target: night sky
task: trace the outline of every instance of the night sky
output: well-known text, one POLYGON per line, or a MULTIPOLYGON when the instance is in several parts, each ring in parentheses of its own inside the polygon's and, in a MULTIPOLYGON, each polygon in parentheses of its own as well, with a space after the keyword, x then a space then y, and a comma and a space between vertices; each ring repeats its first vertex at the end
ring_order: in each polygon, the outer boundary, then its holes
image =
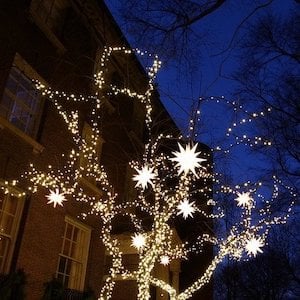
MULTIPOLYGON (((260 10, 251 17, 245 21, 246 17, 254 10, 256 4, 263 1, 236 1, 232 0, 226 2, 223 6, 197 23, 193 24, 192 30, 203 37, 203 42, 194 50, 199 52, 199 60, 191 63, 191 69, 179 65, 178 61, 171 60, 163 62, 162 68, 159 73, 157 82, 162 101, 174 120, 183 132, 187 131, 190 115, 193 105, 201 97, 208 99, 212 96, 225 96, 224 100, 218 104, 214 101, 202 101, 200 108, 201 114, 199 125, 198 140, 205 143, 212 148, 231 142, 226 139, 226 131, 235 117, 226 105, 222 105, 228 100, 233 101, 237 100, 233 94, 238 83, 228 78, 238 68, 239 40, 243 35, 244 29, 261 15, 271 12, 284 17, 291 10, 296 9, 298 4, 291 0, 275 0, 265 8, 260 10), (238 31, 235 30, 242 24, 238 31)), ((241 180, 255 179, 254 173, 257 165, 264 166, 264 157, 251 156, 245 147, 240 147, 235 149, 227 159, 226 164, 235 177, 241 180)), ((130 43, 133 47, 140 48, 140 45, 134 44, 134 40, 128 33, 124 24, 119 16, 120 11, 118 1, 106 0, 107 5, 130 43)))

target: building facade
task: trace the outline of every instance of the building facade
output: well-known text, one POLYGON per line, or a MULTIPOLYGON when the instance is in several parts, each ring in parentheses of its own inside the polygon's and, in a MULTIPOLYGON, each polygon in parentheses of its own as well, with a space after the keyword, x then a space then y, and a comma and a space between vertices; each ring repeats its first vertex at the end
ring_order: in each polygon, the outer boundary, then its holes
MULTIPOLYGON (((82 210, 82 204, 71 202, 55 209, 47 204, 45 197, 46 191, 42 189, 34 194, 29 193, 23 180, 16 186, 9 183, 15 179, 19 179, 30 163, 42 168, 50 164, 55 166, 65 163, 61 153, 67 153, 74 145, 64 122, 51 102, 37 91, 32 79, 38 80, 42 83, 55 89, 73 93, 88 95, 94 91, 93 75, 97 70, 99 59, 105 45, 122 46, 127 43, 108 10, 102 1, 90 0, 5 0, 0 3, 1 24, 0 29, 0 178, 0 270, 2 276, 2 287, 7 278, 6 274, 25 275, 25 290, 26 298, 31 300, 47 298, 60 283, 64 289, 64 299, 94 299, 87 297, 98 296, 109 258, 101 242, 99 221, 96 216, 83 220, 78 218, 82 210)), ((123 96, 107 98, 103 115, 103 123, 97 156, 108 172, 109 179, 119 195, 119 202, 132 197, 133 190, 132 175, 127 163, 143 151, 144 122, 145 112, 141 105, 123 96)), ((118 85, 125 84, 138 91, 143 89, 147 81, 146 75, 137 59, 114 56, 111 60, 107 74, 108 82, 118 85)), ((81 129, 87 141, 91 130, 89 122, 90 106, 87 104, 79 108, 81 129)), ((134 299, 135 286, 128 283, 117 288, 113 299, 134 299), (124 286, 127 291, 124 295, 124 286)), ((163 126, 175 126, 157 100, 157 111, 168 123, 163 126)), ((94 193, 98 192, 97 186, 89 179, 82 183, 94 193)), ((13 277, 11 285, 14 294, 18 292, 13 277)), ((119 221, 120 231, 126 231, 126 224, 119 221)), ((134 253, 128 253, 128 261, 134 260, 134 253)), ((154 290, 153 299, 161 296, 154 290)))
MULTIPOLYGON (((25 182, 21 176, 27 170, 30 163, 42 169, 49 165, 63 165, 65 161, 61 154, 67 152, 75 146, 63 120, 52 103, 37 90, 31 79, 38 80, 42 83, 57 90, 78 94, 88 95, 94 93, 93 77, 99 66, 99 59, 105 45, 118 46, 129 46, 103 1, 91 0, 2 0, 0 4, 0 146, 0 275, 0 286, 6 285, 7 275, 25 276, 26 283, 24 286, 27 300, 48 299, 52 289, 63 290, 63 299, 93 299, 98 296, 109 265, 109 255, 105 250, 100 238, 100 225, 97 216, 92 216, 84 220, 78 217, 85 206, 81 203, 67 202, 55 209, 47 204, 45 196, 48 191, 41 189, 34 193, 29 193, 25 182), (18 185, 11 184, 12 180, 21 179, 18 185)), ((109 179, 119 196, 118 201, 125 201, 135 196, 131 170, 127 163, 139 156, 143 151, 145 130, 145 111, 142 105, 125 96, 118 95, 105 100, 102 119, 101 134, 97 148, 97 154, 101 163, 105 166, 109 179)), ((137 58, 114 55, 108 64, 107 81, 117 86, 128 86, 132 89, 139 92, 143 91, 147 83, 147 77, 137 58)), ((120 219, 116 225, 116 233, 121 239, 128 266, 136 267, 136 255, 129 243, 127 221, 120 219)), ((177 131, 176 127, 160 103, 158 95, 155 95, 155 122, 159 131, 177 131)), ((168 267, 158 268, 154 271, 169 282, 175 287, 179 288, 180 262, 175 262, 168 267)), ((119 282, 113 295, 113 299, 135 300, 136 287, 133 282, 119 282)), ((78 107, 82 134, 88 142, 91 133, 90 118, 91 108, 88 103, 78 107)), ((86 180, 81 183, 93 193, 100 193, 93 180, 86 180)), ((167 299, 169 298, 155 287, 152 291, 152 299, 167 299)), ((13 293, 18 293, 18 288, 13 281, 19 281, 13 277, 11 285, 13 293)), ((86 163, 83 157, 79 164, 86 163)), ((22 299, 20 295, 14 299, 22 299)))

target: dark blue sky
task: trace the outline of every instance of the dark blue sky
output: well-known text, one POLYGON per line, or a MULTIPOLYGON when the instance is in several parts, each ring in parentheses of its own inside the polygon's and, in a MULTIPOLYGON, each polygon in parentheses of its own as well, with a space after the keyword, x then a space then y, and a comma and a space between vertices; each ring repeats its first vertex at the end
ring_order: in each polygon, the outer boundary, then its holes
MULTIPOLYGON (((232 44, 230 44, 237 28, 242 22, 253 10, 257 4, 266 3, 270 1, 260 1, 246 0, 242 1, 228 0, 223 6, 191 27, 197 33, 204 34, 205 38, 198 48, 200 59, 194 63, 197 67, 188 69, 180 68, 173 60, 163 64, 157 82, 162 101, 177 124, 183 131, 187 129, 192 105, 200 96, 209 99, 210 96, 223 96, 230 101, 237 100, 232 97, 236 85, 234 81, 218 76, 222 66, 222 75, 229 76, 238 66, 237 52, 236 47, 243 34, 243 27, 239 29, 232 44), (230 45, 231 49, 221 54, 220 53, 230 45)), ((224 139, 226 131, 234 116, 229 111, 227 106, 209 100, 203 102, 200 107, 201 113, 199 140, 212 147, 220 144, 224 139)), ((250 171, 255 167, 253 163, 254 157, 250 155, 244 146, 234 151, 233 156, 228 157, 228 164, 239 179, 248 180, 250 171)), ((283 16, 291 9, 296 9, 295 0, 275 0, 266 8, 262 9, 242 25, 246 27, 260 15, 271 11, 283 16)), ((119 18, 118 1, 114 0, 105 0, 108 6, 123 32, 133 47, 140 48, 140 45, 132 44, 133 40, 127 33, 119 18)), ((262 158, 256 155, 255 159, 260 165, 264 163, 262 158)))

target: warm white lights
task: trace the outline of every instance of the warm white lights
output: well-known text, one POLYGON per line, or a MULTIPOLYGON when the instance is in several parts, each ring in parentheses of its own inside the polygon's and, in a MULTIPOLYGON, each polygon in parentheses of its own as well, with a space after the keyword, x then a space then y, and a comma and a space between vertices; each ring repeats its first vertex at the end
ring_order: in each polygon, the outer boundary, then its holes
POLYGON ((186 176, 190 170, 195 176, 196 174, 195 168, 197 168, 201 167, 201 163, 207 159, 204 159, 200 158, 197 156, 201 153, 199 152, 195 152, 198 144, 196 144, 191 149, 191 145, 189 144, 186 145, 185 149, 183 148, 181 144, 178 143, 179 148, 180 152, 174 152, 172 153, 176 156, 172 158, 171 159, 171 160, 177 162, 176 167, 179 167, 178 174, 180 175, 183 171, 186 176))
POLYGON ((54 191, 50 190, 50 194, 45 197, 47 197, 49 201, 48 200, 47 204, 51 204, 53 203, 54 208, 55 208, 57 204, 61 206, 63 206, 63 202, 66 201, 67 201, 64 195, 64 193, 60 193, 58 188, 54 191))
MULTIPOLYGON (((123 47, 105 47, 99 64, 101 68, 95 76, 95 94, 91 96, 75 95, 53 90, 38 83, 37 88, 54 104, 58 112, 65 122, 76 146, 68 154, 64 154, 62 160, 64 164, 57 167, 49 166, 44 170, 37 170, 32 164, 24 176, 30 180, 29 192, 34 192, 41 187, 49 189, 48 204, 63 206, 65 195, 74 200, 85 202, 87 209, 80 215, 86 218, 93 214, 100 218, 102 241, 110 258, 111 264, 100 293, 98 300, 111 300, 116 281, 121 279, 135 280, 138 288, 137 300, 150 300, 150 285, 160 288, 164 294, 168 293, 170 300, 186 300, 210 281, 216 268, 226 259, 241 259, 245 253, 254 256, 261 253, 271 225, 286 223, 294 202, 289 206, 287 214, 275 217, 271 213, 271 204, 279 195, 279 186, 283 186, 292 199, 297 197, 296 193, 290 188, 283 185, 278 179, 274 178, 274 190, 270 199, 259 198, 257 191, 263 184, 259 183, 254 189, 248 181, 242 186, 231 187, 222 185, 219 192, 226 195, 231 199, 235 195, 241 217, 239 221, 230 228, 226 235, 220 238, 211 233, 199 234, 195 243, 181 242, 176 233, 176 229, 169 224, 174 224, 173 219, 179 216, 185 219, 197 212, 202 218, 216 219, 224 216, 224 212, 219 206, 217 200, 212 197, 212 180, 218 181, 209 171, 210 153, 197 151, 198 145, 180 140, 179 151, 165 153, 161 150, 161 140, 174 141, 177 137, 167 134, 151 135, 152 121, 152 94, 154 90, 154 81, 161 64, 157 57, 137 49, 127 49, 123 47), (118 197, 109 181, 105 169, 99 162, 98 148, 103 122, 101 118, 102 96, 108 99, 112 96, 125 95, 133 101, 137 101, 144 106, 146 127, 149 133, 145 145, 145 151, 135 160, 131 161, 129 165, 136 173, 132 178, 136 183, 136 191, 131 194, 128 201, 118 197), (114 52, 126 55, 136 54, 153 58, 153 64, 148 70, 149 81, 143 92, 133 91, 127 87, 119 88, 106 82, 105 73, 108 68, 107 63, 114 52), (202 275, 183 291, 179 292, 168 282, 154 276, 157 264, 167 265, 187 258, 190 252, 200 253, 206 243, 214 245, 216 255, 202 275), (123 255, 126 255, 118 235, 113 234, 113 226, 116 216, 126 216, 131 222, 132 227, 131 238, 127 244, 130 253, 134 252, 138 260, 138 270, 128 271, 123 264, 123 255), (67 101, 87 103, 91 106, 91 120, 87 120, 91 128, 91 135, 89 139, 82 136, 80 114, 75 110, 69 112, 61 105, 67 101), (266 206, 254 213, 255 204, 254 195, 266 206), (90 190, 85 190, 84 181, 94 186, 96 192, 92 196, 90 190), (179 172, 173 172, 174 164, 179 172), (215 207, 204 208, 205 204, 215 207), (143 222, 146 215, 147 225, 143 222)), ((8 183, 0 184, 0 188, 9 193, 8 183)), ((231 134, 236 128, 235 122, 227 134, 231 134)), ((196 128, 192 120, 190 124, 191 133, 196 128)), ((242 136, 243 140, 248 140, 248 136, 242 136)))

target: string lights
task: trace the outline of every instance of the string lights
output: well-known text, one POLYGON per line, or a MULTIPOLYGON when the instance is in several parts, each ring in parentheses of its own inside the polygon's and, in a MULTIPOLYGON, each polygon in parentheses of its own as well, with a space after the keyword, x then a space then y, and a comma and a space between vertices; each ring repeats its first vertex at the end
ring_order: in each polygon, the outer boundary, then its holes
MULTIPOLYGON (((117 280, 136 280, 138 288, 137 300, 150 300, 150 285, 156 286, 168 294, 171 300, 183 300, 187 299, 209 282, 217 266, 228 257, 232 259, 241 259, 246 256, 254 256, 262 252, 271 225, 286 223, 294 203, 292 200, 286 215, 272 218, 271 204, 278 196, 278 192, 272 194, 272 198, 265 202, 265 207, 253 218, 256 208, 256 193, 261 184, 255 189, 248 189, 249 183, 233 188, 222 185, 221 192, 233 196, 241 210, 241 220, 232 227, 226 237, 219 238, 211 234, 201 234, 193 245, 187 242, 173 243, 176 238, 176 230, 170 226, 171 220, 178 217, 189 218, 199 215, 213 220, 225 215, 211 197, 212 189, 211 182, 213 177, 210 171, 210 153, 201 151, 199 145, 181 140, 177 148, 169 153, 162 152, 160 146, 162 141, 174 139, 170 134, 151 135, 152 119, 152 94, 154 90, 154 81, 161 64, 157 57, 137 49, 127 49, 123 47, 106 47, 100 60, 100 69, 95 76, 96 91, 94 95, 86 97, 53 90, 37 82, 36 84, 41 93, 53 102, 58 112, 63 118, 76 146, 67 155, 63 155, 65 163, 59 167, 50 166, 44 171, 37 170, 32 164, 24 176, 30 180, 29 192, 36 192, 38 188, 43 187, 49 190, 48 203, 62 206, 67 199, 88 202, 89 211, 83 212, 81 217, 87 217, 91 214, 99 216, 102 228, 101 237, 107 253, 111 258, 111 264, 98 299, 107 300, 111 298, 117 280), (116 200, 118 196, 109 182, 105 169, 99 162, 97 151, 100 135, 102 98, 111 95, 126 95, 134 101, 138 101, 145 106, 146 115, 145 120, 149 135, 142 158, 131 162, 130 166, 136 173, 132 178, 136 183, 136 198, 120 203, 116 200), (105 77, 108 62, 114 52, 129 55, 135 54, 152 58, 154 62, 148 70, 149 81, 145 91, 140 93, 108 84, 105 77), (205 243, 215 245, 216 255, 201 277, 195 279, 194 283, 180 293, 168 282, 154 276, 154 270, 157 264, 167 267, 174 260, 187 259, 190 252, 201 252, 205 243), (123 262, 123 253, 117 236, 112 234, 114 218, 120 215, 129 217, 134 227, 131 237, 131 247, 138 259, 137 270, 128 270, 123 262), (78 111, 67 112, 61 103, 63 101, 90 103, 92 107, 90 124, 92 129, 91 141, 84 138, 80 131, 78 111), (87 192, 82 183, 84 179, 92 180, 99 191, 93 195, 87 192), (151 226, 145 227, 137 212, 142 211, 151 221, 151 226), (213 211, 201 209, 199 203, 202 198, 213 207, 213 211), (195 199, 195 193, 199 199, 195 199)), ((282 183, 274 177, 274 185, 276 192, 282 183)), ((296 198, 292 189, 286 188, 291 197, 296 198)), ((194 123, 190 122, 190 128, 194 131, 194 123)), ((197 116, 201 115, 199 110, 197 116)), ((232 129, 227 132, 231 134, 232 129)))

